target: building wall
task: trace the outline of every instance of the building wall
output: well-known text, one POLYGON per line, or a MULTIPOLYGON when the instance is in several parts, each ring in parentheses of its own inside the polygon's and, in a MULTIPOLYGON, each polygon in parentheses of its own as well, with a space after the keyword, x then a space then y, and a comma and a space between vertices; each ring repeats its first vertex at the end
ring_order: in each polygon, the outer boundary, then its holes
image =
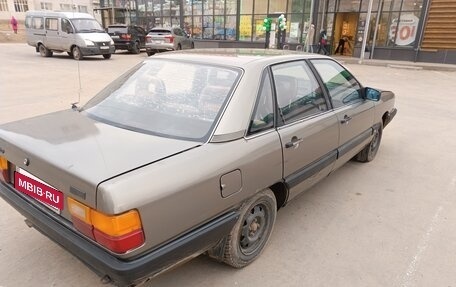
POLYGON ((25 19, 25 12, 29 10, 43 10, 41 9, 50 10, 71 11, 84 12, 93 14, 94 5, 92 1, 88 0, 0 0, 0 21, 4 22, 10 20, 12 16, 13 16, 22 23, 25 19))

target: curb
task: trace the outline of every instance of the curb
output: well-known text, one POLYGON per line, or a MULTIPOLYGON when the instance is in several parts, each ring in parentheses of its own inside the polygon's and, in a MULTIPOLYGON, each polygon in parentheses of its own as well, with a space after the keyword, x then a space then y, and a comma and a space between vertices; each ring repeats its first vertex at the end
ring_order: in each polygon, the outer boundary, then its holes
POLYGON ((381 66, 385 67, 398 69, 419 70, 431 70, 435 71, 456 72, 456 65, 450 64, 435 63, 419 62, 403 61, 395 60, 379 60, 371 59, 363 60, 361 64, 359 58, 341 57, 332 57, 341 63, 350 64, 354 64, 376 66, 381 66))

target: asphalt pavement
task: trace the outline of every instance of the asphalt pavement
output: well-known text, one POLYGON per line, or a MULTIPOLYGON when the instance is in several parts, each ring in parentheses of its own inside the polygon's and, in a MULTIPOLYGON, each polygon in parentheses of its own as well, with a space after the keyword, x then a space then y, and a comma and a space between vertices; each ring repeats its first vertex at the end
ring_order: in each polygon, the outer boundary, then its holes
MULTIPOLYGON (((456 175, 456 111, 456 70, 441 70, 438 65, 413 64, 408 62, 365 60, 361 66, 356 59, 339 57, 364 85, 395 91, 398 115, 384 130, 381 146, 375 161, 365 164, 349 162, 311 189, 305 192, 279 211, 271 240, 259 259, 245 268, 238 270, 213 261, 205 256, 200 256, 148 282, 145 287, 158 286, 162 287, 189 286, 207 287, 220 286, 272 287, 281 286, 348 286, 353 287, 398 286, 402 287, 456 286, 456 175)), ((138 55, 117 52, 109 61, 100 56, 81 61, 74 61, 64 54, 42 59, 31 47, 24 44, 0 44, 0 124, 7 122, 68 108, 73 101, 84 103, 107 84, 146 57, 144 52, 138 55)), ((0 199, 0 287, 32 286, 105 286, 95 274, 69 253, 23 222, 24 218, 0 199)))

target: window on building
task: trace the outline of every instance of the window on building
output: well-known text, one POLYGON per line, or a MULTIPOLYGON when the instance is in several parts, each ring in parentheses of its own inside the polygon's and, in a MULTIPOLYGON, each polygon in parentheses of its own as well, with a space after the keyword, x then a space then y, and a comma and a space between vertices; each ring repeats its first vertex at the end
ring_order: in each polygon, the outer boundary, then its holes
POLYGON ((71 4, 60 4, 60 10, 63 11, 72 11, 72 7, 71 4))
POLYGON ((87 6, 83 5, 78 5, 78 12, 84 13, 88 13, 88 9, 87 6))
POLYGON ((8 9, 8 5, 7 0, 0 0, 0 11, 9 11, 8 9))
POLYGON ((14 0, 14 5, 16 13, 17 12, 25 12, 29 10, 28 5, 28 1, 26 0, 14 0))
POLYGON ((46 10, 52 10, 52 3, 50 2, 41 2, 40 5, 41 9, 46 10))

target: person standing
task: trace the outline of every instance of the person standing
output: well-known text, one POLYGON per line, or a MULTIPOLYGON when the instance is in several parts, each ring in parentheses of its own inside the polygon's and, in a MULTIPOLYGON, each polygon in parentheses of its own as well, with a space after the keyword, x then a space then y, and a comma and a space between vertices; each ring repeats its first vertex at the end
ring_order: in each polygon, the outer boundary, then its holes
POLYGON ((320 33, 319 42, 319 48, 317 53, 320 54, 320 51, 323 50, 324 54, 325 55, 329 55, 329 53, 327 49, 326 50, 327 40, 326 30, 322 30, 320 33))
POLYGON ((335 54, 337 54, 339 51, 342 56, 344 53, 345 48, 345 44, 348 39, 347 40, 346 36, 342 36, 339 41, 338 45, 334 53, 335 54))
POLYGON ((18 24, 18 23, 15 17, 13 16, 12 15, 10 22, 10 23, 15 34, 17 34, 18 24))

